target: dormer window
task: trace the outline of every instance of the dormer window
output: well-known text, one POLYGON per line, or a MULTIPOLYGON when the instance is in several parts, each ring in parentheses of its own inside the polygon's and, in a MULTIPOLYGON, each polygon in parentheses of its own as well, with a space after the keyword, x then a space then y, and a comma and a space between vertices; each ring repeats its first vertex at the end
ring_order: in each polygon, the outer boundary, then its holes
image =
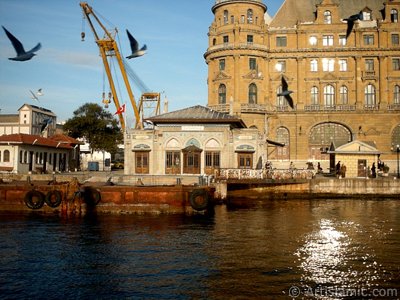
POLYGON ((397 23, 398 21, 398 11, 395 9, 391 9, 391 22, 393 23, 397 23))
POLYGON ((324 14, 324 23, 327 24, 331 24, 332 22, 332 15, 330 11, 325 11, 324 14))
POLYGON ((362 20, 366 21, 370 21, 372 20, 371 13, 370 11, 363 11, 362 13, 363 17, 362 20))

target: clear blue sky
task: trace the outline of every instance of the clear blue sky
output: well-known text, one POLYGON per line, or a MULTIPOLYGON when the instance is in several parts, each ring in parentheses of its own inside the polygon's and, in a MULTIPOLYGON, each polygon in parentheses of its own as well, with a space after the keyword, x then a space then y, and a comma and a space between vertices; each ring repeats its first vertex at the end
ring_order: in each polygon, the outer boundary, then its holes
MULTIPOLYGON (((109 87, 97 46, 90 28, 83 16, 78 0, 0 0, 0 23, 18 38, 28 51, 40 41, 43 47, 32 60, 24 62, 15 62, 7 59, 15 56, 15 52, 4 31, 0 29, 0 114, 16 114, 18 109, 25 103, 36 105, 49 109, 57 115, 59 123, 73 116, 73 111, 87 102, 95 102, 101 105, 101 97, 103 90, 108 93, 109 87), (44 95, 39 97, 40 103, 30 98, 29 90, 37 91, 41 87, 44 95), (82 27, 86 33, 85 43, 81 41, 82 27)), ((108 29, 118 28, 120 50, 123 56, 130 55, 130 48, 125 29, 129 30, 141 44, 147 44, 149 50, 145 56, 129 60, 130 67, 153 92, 164 92, 162 99, 167 95, 170 111, 199 104, 207 105, 207 66, 203 57, 208 45, 207 31, 214 17, 210 8, 215 4, 215 0, 93 0, 88 2, 99 16, 108 29)), ((282 4, 284 0, 264 0, 272 17, 282 4)), ((116 75, 120 93, 120 103, 129 102, 122 79, 116 75)), ((141 92, 133 82, 132 87, 136 100, 140 98, 141 92)), ((132 124, 132 109, 128 103, 128 124, 132 124)), ((115 106, 112 102, 108 109, 112 113, 116 112, 115 106)))

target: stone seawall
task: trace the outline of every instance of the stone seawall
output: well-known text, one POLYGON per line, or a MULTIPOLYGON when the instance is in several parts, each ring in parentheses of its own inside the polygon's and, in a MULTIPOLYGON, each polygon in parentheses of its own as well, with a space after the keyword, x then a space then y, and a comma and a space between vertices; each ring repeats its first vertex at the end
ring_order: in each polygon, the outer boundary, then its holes
POLYGON ((333 194, 356 195, 398 195, 400 200, 400 181, 392 178, 366 179, 346 179, 348 178, 340 179, 335 179, 316 179, 310 180, 309 186, 309 190, 311 194, 333 194))
POLYGON ((400 181, 393 178, 361 179, 355 178, 342 179, 332 178, 321 178, 307 180, 293 181, 253 182, 247 182, 244 184, 224 182, 215 183, 217 198, 223 199, 232 198, 263 199, 272 199, 305 198, 341 198, 346 197, 353 198, 382 196, 383 197, 400 198, 400 181))

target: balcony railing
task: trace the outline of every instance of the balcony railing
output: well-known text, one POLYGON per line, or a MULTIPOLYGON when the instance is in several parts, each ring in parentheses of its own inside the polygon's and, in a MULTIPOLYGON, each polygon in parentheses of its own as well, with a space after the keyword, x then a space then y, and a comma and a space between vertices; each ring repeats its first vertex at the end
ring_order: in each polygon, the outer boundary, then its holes
POLYGON ((304 111, 308 112, 323 111, 354 111, 356 110, 356 106, 354 105, 346 105, 342 104, 338 105, 332 105, 326 106, 317 104, 315 105, 307 105, 304 107, 304 111))
MULTIPOLYGON (((293 109, 287 105, 280 105, 276 106, 261 104, 253 104, 245 103, 240 105, 241 113, 265 113, 301 111, 303 110, 298 110, 296 105, 293 109)), ((304 112, 352 112, 356 111, 356 105, 343 104, 326 106, 324 105, 314 104, 316 105, 304 105, 304 112)), ((209 108, 219 112, 228 113, 230 112, 230 104, 219 104, 217 105, 208 105, 209 108)), ((373 105, 364 105, 361 109, 365 111, 378 111, 381 107, 377 104, 373 105)), ((388 111, 400 111, 400 103, 397 104, 390 104, 386 107, 388 111)))
POLYGON ((388 110, 391 111, 396 111, 400 110, 400 103, 395 103, 397 104, 389 104, 388 106, 388 110))
POLYGON ((374 111, 379 110, 379 105, 374 104, 372 105, 364 105, 364 110, 370 111, 374 111))
POLYGON ((241 112, 253 112, 257 113, 258 112, 262 113, 266 113, 268 110, 266 105, 254 104, 241 104, 241 112))
POLYGON ((365 80, 371 80, 376 79, 376 72, 374 71, 363 71, 362 74, 362 78, 365 80))
POLYGON ((216 178, 219 179, 226 179, 224 180, 233 179, 239 180, 258 179, 260 180, 265 179, 281 180, 300 179, 312 179, 318 173, 314 170, 304 169, 236 169, 238 168, 226 169, 222 168, 217 171, 216 178))

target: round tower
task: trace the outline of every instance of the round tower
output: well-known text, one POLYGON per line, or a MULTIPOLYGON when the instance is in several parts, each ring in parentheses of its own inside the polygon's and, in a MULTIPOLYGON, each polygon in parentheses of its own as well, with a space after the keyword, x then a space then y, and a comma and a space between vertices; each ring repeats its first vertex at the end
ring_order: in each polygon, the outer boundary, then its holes
POLYGON ((253 126, 262 127, 264 123, 268 81, 267 76, 267 61, 268 40, 266 34, 266 25, 264 16, 268 7, 260 0, 217 0, 212 10, 215 17, 209 29, 209 47, 204 55, 208 68, 208 106, 218 111, 225 112, 239 116, 243 119, 248 127, 253 126))

